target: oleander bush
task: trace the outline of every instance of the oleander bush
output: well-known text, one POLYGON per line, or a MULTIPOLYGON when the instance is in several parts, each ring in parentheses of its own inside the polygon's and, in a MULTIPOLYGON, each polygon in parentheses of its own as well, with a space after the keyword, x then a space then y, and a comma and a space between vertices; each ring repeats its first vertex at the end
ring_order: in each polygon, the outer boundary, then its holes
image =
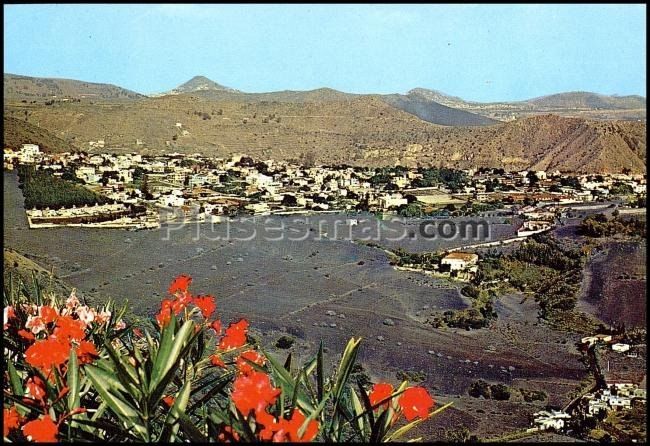
POLYGON ((126 307, 118 309, 112 301, 97 310, 79 301, 74 292, 65 299, 44 293, 36 284, 32 293, 25 285, 6 284, 3 296, 4 312, 3 316, 5 376, 3 383, 3 436, 6 441, 64 442, 91 441, 132 442, 311 441, 336 442, 372 442, 402 440, 413 427, 448 407, 451 403, 434 410, 435 403, 426 389, 403 382, 396 388, 385 382, 366 387, 353 377, 359 366, 355 363, 361 339, 350 338, 337 365, 326 363, 322 344, 313 358, 300 365, 293 363, 291 353, 283 362, 268 353, 250 336, 248 320, 233 321, 225 329, 215 313, 217 300, 212 296, 190 294, 190 276, 179 276, 173 281, 150 329, 124 322, 126 307))

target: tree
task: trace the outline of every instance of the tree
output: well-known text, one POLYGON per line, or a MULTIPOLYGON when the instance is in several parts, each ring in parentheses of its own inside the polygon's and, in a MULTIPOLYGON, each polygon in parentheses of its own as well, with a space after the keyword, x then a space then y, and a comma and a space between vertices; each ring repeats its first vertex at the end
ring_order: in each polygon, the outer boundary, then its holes
POLYGON ((286 194, 283 197, 281 204, 285 206, 292 207, 298 206, 297 199, 294 195, 286 194))

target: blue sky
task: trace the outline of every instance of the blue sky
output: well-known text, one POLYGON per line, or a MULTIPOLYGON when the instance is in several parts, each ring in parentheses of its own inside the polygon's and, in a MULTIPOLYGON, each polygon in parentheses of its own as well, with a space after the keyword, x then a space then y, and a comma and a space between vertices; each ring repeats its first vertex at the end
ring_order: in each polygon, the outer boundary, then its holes
POLYGON ((637 5, 325 5, 4 5, 4 71, 10 73, 111 83, 143 93, 163 92, 199 74, 231 87, 250 92, 311 89, 325 86, 349 92, 368 93, 403 93, 414 87, 431 88, 476 101, 518 100, 564 91, 591 91, 607 94, 646 94, 646 5, 637 5))

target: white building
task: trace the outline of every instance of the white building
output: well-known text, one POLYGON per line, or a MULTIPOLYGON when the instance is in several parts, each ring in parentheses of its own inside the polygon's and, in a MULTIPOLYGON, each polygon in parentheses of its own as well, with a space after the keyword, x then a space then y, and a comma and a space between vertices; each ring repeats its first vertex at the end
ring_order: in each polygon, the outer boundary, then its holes
POLYGON ((548 221, 534 220, 530 220, 524 222, 522 227, 518 229, 517 234, 518 237, 522 237, 531 235, 549 230, 553 226, 548 221))
POLYGON ((441 261, 441 265, 449 265, 451 271, 460 271, 465 269, 478 263, 478 255, 473 253, 453 252, 445 256, 441 261))
POLYGON ((611 346, 613 351, 615 351, 621 353, 625 352, 631 349, 629 344, 620 343, 616 343, 611 346))
POLYGON ((568 414, 561 411, 549 410, 551 411, 541 411, 534 414, 534 423, 538 426, 540 430, 547 430, 552 429, 558 431, 562 430, 565 426, 567 420, 568 420, 572 417, 568 414))
POLYGON ((379 206, 383 209, 387 209, 397 207, 408 204, 408 200, 398 193, 399 194, 387 194, 383 196, 379 197, 379 206))

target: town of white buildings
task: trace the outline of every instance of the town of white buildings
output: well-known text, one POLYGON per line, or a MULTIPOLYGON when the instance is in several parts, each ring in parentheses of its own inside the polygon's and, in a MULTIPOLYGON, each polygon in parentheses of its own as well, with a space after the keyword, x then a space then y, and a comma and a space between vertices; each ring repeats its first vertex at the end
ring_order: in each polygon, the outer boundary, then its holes
MULTIPOLYGON (((401 211, 415 201, 426 208, 441 209, 472 203, 500 202, 503 208, 513 210, 527 220, 519 230, 523 236, 549 229, 559 207, 604 199, 625 191, 627 196, 646 197, 646 175, 621 174, 568 176, 558 172, 506 172, 501 169, 464 170, 465 180, 452 191, 444 182, 422 186, 425 173, 422 169, 379 169, 344 166, 328 166, 306 167, 291 162, 272 160, 257 161, 239 153, 228 158, 209 158, 197 153, 189 155, 174 153, 157 156, 145 156, 134 153, 123 154, 74 152, 45 153, 35 144, 24 144, 20 150, 4 149, 4 168, 10 170, 21 164, 32 164, 38 169, 50 170, 56 176, 72 175, 87 187, 119 203, 144 205, 149 210, 167 210, 168 218, 183 218, 201 220, 215 220, 242 213, 257 215, 329 212, 364 211, 388 213, 401 211)), ((105 209, 91 207, 84 210, 54 209, 28 211, 33 218, 94 214, 105 209)), ((102 141, 97 141, 95 149, 103 147, 102 141)), ((103 226, 111 226, 110 222, 104 222, 103 226)), ((150 216, 146 221, 152 225, 150 216)))

